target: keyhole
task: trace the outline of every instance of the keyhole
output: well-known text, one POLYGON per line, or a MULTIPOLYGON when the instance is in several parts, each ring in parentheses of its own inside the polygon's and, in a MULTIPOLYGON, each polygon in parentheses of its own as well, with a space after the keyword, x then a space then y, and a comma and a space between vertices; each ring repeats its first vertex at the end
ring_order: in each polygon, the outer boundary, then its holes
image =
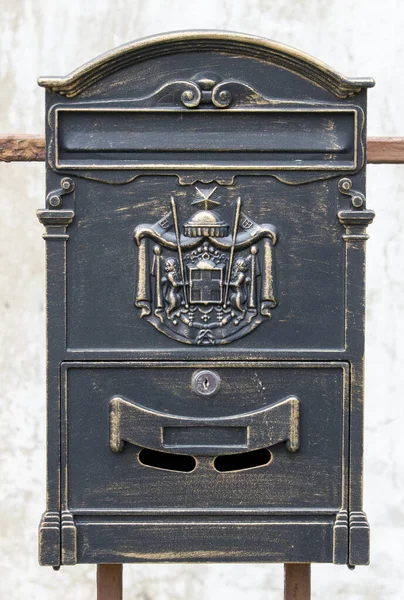
POLYGON ((194 373, 192 377, 192 388, 194 392, 202 396, 209 397, 215 394, 218 390, 220 386, 220 376, 216 372, 208 370, 199 370, 194 373))

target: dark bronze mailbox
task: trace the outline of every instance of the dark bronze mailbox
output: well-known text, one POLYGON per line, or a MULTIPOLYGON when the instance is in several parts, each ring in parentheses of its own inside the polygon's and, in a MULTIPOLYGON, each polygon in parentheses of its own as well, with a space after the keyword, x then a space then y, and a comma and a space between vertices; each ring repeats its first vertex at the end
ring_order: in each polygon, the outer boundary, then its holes
POLYGON ((368 563, 369 527, 362 506, 364 286, 366 228, 375 215, 365 207, 366 90, 373 80, 346 78, 309 56, 275 42, 239 34, 200 31, 168 34, 131 43, 93 60, 66 77, 39 78, 47 92, 47 204, 37 215, 46 228, 48 323, 48 504, 40 525, 40 562, 45 565, 150 561, 238 561, 368 563))

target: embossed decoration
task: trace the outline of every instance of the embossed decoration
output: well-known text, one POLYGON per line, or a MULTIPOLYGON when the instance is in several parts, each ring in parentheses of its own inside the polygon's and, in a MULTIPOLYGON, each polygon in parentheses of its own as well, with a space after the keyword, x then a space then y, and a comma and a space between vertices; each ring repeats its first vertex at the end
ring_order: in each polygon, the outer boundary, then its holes
POLYGON ((169 210, 157 223, 139 225, 134 232, 134 238, 138 247, 138 274, 135 305, 141 310, 141 316, 164 334, 178 341, 189 344, 204 345, 226 344, 246 335, 271 315, 271 309, 276 306, 273 282, 272 249, 277 239, 275 226, 268 224, 258 224, 242 211, 242 199, 238 198, 234 206, 232 223, 227 223, 219 211, 220 202, 211 198, 217 187, 202 190, 196 186, 200 198, 192 203, 202 207, 180 225, 176 199, 172 195, 169 210))

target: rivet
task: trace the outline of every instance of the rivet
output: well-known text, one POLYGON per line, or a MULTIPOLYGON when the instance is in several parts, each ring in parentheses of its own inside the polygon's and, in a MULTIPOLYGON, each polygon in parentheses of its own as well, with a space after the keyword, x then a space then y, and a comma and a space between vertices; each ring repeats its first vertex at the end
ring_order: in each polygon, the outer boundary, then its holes
POLYGON ((352 205, 357 208, 361 207, 362 206, 364 202, 363 203, 363 198, 360 196, 353 196, 352 199, 352 205))
POLYGON ((61 205, 61 198, 57 195, 52 195, 49 199, 49 204, 53 207, 57 207, 61 205))
POLYGON ((66 190, 70 189, 71 185, 71 183, 69 179, 63 179, 61 183, 61 185, 64 190, 66 190))

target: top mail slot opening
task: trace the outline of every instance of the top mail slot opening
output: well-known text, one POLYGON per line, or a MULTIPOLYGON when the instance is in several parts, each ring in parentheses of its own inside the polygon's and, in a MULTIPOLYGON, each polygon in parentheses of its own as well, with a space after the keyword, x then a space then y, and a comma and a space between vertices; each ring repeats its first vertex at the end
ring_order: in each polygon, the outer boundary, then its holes
POLYGON ((188 111, 176 110, 85 108, 56 108, 55 113, 55 168, 84 169, 218 169, 265 170, 287 169, 332 170, 353 170, 357 168, 358 112, 353 108, 307 110, 303 109, 272 109, 217 111, 206 110, 188 111))

